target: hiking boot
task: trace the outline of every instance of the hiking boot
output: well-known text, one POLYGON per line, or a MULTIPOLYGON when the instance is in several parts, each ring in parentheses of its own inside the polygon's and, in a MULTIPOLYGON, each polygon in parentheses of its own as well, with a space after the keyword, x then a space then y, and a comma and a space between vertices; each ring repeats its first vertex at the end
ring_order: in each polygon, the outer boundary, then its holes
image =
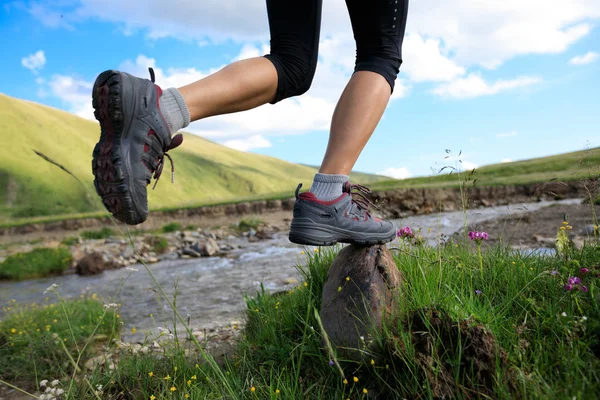
POLYGON ((95 177, 94 184, 97 192, 106 208, 117 219, 130 225, 134 225, 144 222, 148 215, 147 186, 153 178, 158 182, 163 169, 165 156, 170 159, 173 180, 174 169, 172 159, 165 152, 180 145, 184 138, 180 133, 171 138, 171 133, 159 107, 159 99, 162 94, 162 89, 154 83, 154 71, 149 67, 151 80, 138 78, 126 73, 113 70, 103 71, 95 81, 92 95, 95 118, 99 121, 101 128, 101 136, 93 151, 92 170, 95 177))
POLYGON ((318 200, 313 193, 309 192, 298 194, 302 184, 298 185, 295 195, 296 199, 293 210, 293 218, 289 235, 289 240, 297 244, 319 246, 330 246, 339 242, 363 245, 383 244, 394 240, 396 236, 396 229, 390 221, 385 221, 371 216, 368 210, 373 203, 368 200, 365 195, 372 192, 363 185, 352 185, 347 181, 343 189, 343 194, 336 199, 329 201, 318 200), (355 188, 358 192, 352 193, 355 188))

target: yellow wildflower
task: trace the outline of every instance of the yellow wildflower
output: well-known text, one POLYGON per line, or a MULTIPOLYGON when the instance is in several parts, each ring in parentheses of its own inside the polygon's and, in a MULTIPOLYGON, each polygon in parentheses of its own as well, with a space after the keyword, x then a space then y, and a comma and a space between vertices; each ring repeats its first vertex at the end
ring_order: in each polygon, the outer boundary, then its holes
POLYGON ((305 282, 303 283, 304 287, 307 287, 309 285, 307 284, 309 283, 305 282))
POLYGON ((153 395, 151 395, 150 398, 150 400, 154 400, 157 398, 153 395))
POLYGON ((187 383, 188 386, 192 385, 191 384, 191 380, 188 380, 187 383))
POLYGON ((53 319, 53 323, 57 323, 57 319, 53 319))
POLYGON ((315 253, 318 253, 319 251, 318 247, 317 249, 316 247, 314 250, 315 253))
POLYGON ((306 253, 303 251, 301 251, 301 254, 304 255, 306 253))
POLYGON ((153 376, 153 372, 152 371, 147 374, 151 377, 153 376))
POLYGON ((190 378, 193 380, 196 380, 197 379, 196 375, 194 375, 190 378))
POLYGON ((163 378, 165 379, 163 380, 170 380, 171 378, 169 374, 163 378))
POLYGON ((359 381, 357 377, 353 377, 353 381, 356 383, 359 381))
POLYGON ((255 392, 256 389, 253 385, 250 390, 252 391, 250 392, 255 392))
POLYGON ((366 394, 368 393, 368 390, 365 388, 363 388, 363 393, 366 394))
POLYGON ((348 275, 346 278, 346 281, 350 281, 350 277, 348 275))
POLYGON ((348 384, 348 380, 346 379, 344 379, 343 382, 344 385, 347 385, 348 384))
POLYGON ((171 392, 173 392, 177 390, 176 387, 172 386, 170 389, 171 392))
POLYGON ((189 398, 189 394, 186 393, 184 396, 186 399, 189 398))
POLYGON ((131 332, 132 334, 136 333, 136 328, 134 327, 131 328, 131 332))
POLYGON ((340 285, 337 290, 339 293, 342 289, 342 288, 340 285))
POLYGON ((11 334, 12 332, 13 334, 17 332, 15 328, 12 328, 11 330, 11 334))
POLYGON ((374 366, 375 362, 372 358, 370 362, 372 366, 373 364, 374 366))
POLYGON ((280 394, 280 390, 278 389, 277 388, 275 392, 277 395, 280 394))

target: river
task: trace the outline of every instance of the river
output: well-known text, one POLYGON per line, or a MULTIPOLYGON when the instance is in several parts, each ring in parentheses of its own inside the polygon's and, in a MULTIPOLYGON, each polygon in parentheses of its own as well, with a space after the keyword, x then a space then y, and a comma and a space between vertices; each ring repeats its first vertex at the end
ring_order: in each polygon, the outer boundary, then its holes
MULTIPOLYGON (((177 308, 184 318, 190 316, 191 326, 196 330, 231 324, 235 321, 243 322, 244 292, 253 297, 263 284, 266 291, 274 292, 287 290, 300 283, 301 277, 296 266, 304 263, 305 256, 301 254, 302 248, 289 242, 286 233, 279 233, 273 239, 252 243, 238 237, 233 241, 242 247, 231 252, 228 257, 210 257, 159 262, 148 267, 172 301, 177 284, 177 308)), ((44 290, 54 283, 58 284, 58 291, 64 298, 75 298, 84 293, 94 293, 106 303, 121 303, 120 313, 123 323, 122 335, 124 341, 136 341, 144 339, 144 333, 151 329, 156 333, 158 327, 173 327, 173 311, 165 300, 160 298, 153 289, 157 286, 143 265, 133 265, 139 272, 132 272, 127 269, 111 270, 95 276, 80 276, 75 274, 16 282, 0 282, 0 304, 6 304, 14 298, 19 304, 44 301, 47 296, 56 301, 53 293, 43 294, 44 290), (130 333, 133 327, 137 328, 135 334, 130 333), (118 297, 113 296, 120 286, 118 297)), ((465 214, 461 211, 407 217, 394 221, 397 227, 409 226, 415 231, 420 228, 423 237, 433 243, 440 233, 449 236, 463 228, 465 214)), ((480 223, 491 219, 534 211, 551 204, 580 204, 580 198, 558 201, 530 203, 476 209, 467 211, 467 224, 480 223)))

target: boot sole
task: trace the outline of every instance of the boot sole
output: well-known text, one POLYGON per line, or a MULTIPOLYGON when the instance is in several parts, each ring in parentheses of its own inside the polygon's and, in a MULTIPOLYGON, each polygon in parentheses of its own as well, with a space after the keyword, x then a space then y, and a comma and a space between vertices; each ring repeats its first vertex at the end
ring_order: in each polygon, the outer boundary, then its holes
POLYGON ((292 243, 304 245, 321 246, 332 246, 338 243, 345 243, 363 246, 383 244, 393 241, 397 236, 395 228, 389 233, 378 234, 358 233, 331 227, 331 226, 309 222, 300 222, 296 223, 292 222, 289 239, 292 243))
POLYGON ((130 166, 121 153, 123 145, 125 119, 123 113, 123 84, 121 74, 117 71, 110 70, 102 73, 98 76, 94 84, 92 94, 92 103, 94 110, 94 115, 100 124, 101 130, 100 139, 93 150, 92 171, 95 177, 94 184, 97 193, 101 198, 106 209, 117 219, 130 225, 135 225, 143 222, 146 218, 136 213, 127 182, 131 174, 130 166))

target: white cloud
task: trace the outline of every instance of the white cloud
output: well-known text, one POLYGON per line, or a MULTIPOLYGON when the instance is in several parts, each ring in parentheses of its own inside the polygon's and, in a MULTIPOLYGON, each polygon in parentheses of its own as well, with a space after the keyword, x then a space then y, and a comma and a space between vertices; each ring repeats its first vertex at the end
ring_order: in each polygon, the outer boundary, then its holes
POLYGON ((496 94, 500 92, 522 87, 533 85, 542 82, 541 77, 528 76, 524 76, 508 80, 498 80, 490 84, 484 80, 481 76, 473 73, 464 78, 460 78, 446 84, 442 84, 433 90, 433 93, 439 96, 462 99, 496 94))
POLYGON ((500 133, 496 134, 496 137, 499 138, 504 138, 516 136, 518 135, 518 132, 513 130, 513 131, 502 133, 500 133))
POLYGON ((22 66, 28 69, 37 74, 44 66, 46 62, 45 53, 41 50, 40 50, 28 56, 21 59, 22 66))
MULTIPOLYGON (((445 57, 452 53, 451 61, 458 69, 477 65, 495 69, 507 60, 523 54, 557 54, 563 52, 573 43, 589 34, 594 20, 600 18, 600 3, 596 0, 571 0, 567 2, 556 0, 511 0, 482 2, 478 0, 423 0, 409 4, 406 40, 415 33, 427 43, 440 43, 441 55, 445 57)), ((29 6, 31 13, 47 25, 57 26, 82 22, 86 19, 98 19, 117 23, 128 31, 144 30, 150 38, 170 37, 201 42, 206 41, 217 43, 230 39, 240 42, 259 40, 268 41, 269 26, 264 2, 249 2, 241 0, 217 1, 178 0, 174 3, 157 0, 71 0, 46 4, 35 2, 29 6)), ((352 39, 351 27, 344 0, 330 0, 323 3, 322 37, 341 34, 348 40, 352 39)), ((405 61, 409 63, 411 43, 408 39, 405 61)), ((434 46, 430 44, 432 53, 428 56, 435 57, 434 46)))
POLYGON ((92 120, 95 120, 93 114, 93 109, 91 103, 91 98, 93 83, 80 79, 69 76, 59 75, 54 75, 48 83, 48 85, 53 95, 63 101, 68 107, 69 111, 81 117, 92 120))
POLYGON ((508 163, 513 162, 513 160, 508 158, 504 158, 506 159, 502 159, 501 162, 502 163, 508 163))
POLYGON ((400 167, 394 168, 393 166, 382 171, 377 173, 377 175, 381 175, 391 177, 397 179, 404 179, 408 178, 412 176, 412 174, 408 169, 407 167, 400 167))
POLYGON ((478 167, 475 163, 463 160, 460 164, 463 170, 468 171, 470 171, 477 168, 478 167))
POLYGON ((243 139, 237 139, 225 141, 223 144, 224 145, 231 148, 242 151, 247 151, 253 149, 262 148, 266 148, 271 147, 271 143, 261 135, 256 135, 243 139))
POLYGON ((448 81, 462 75, 466 72, 464 68, 459 66, 441 53, 440 40, 434 39, 424 39, 418 34, 407 35, 404 40, 402 49, 403 53, 403 62, 401 69, 413 82, 434 81, 448 81))
POLYGON ((600 56, 600 54, 596 52, 590 51, 586 53, 586 54, 574 57, 569 60, 569 64, 576 65, 583 65, 592 63, 596 61, 600 56))

